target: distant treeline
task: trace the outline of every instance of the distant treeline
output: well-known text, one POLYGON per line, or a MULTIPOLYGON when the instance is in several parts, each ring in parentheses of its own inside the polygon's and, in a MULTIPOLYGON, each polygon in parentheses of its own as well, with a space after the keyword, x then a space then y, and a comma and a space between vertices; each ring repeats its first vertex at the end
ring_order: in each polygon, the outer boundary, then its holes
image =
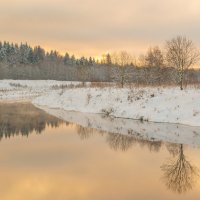
POLYGON ((7 42, 0 42, 0 79, 31 79, 35 80, 40 79, 47 79, 64 80, 75 81, 79 80, 82 81, 86 80, 95 81, 105 81, 109 79, 107 72, 107 68, 93 58, 91 56, 89 59, 84 57, 77 58, 73 55, 71 56, 67 53, 63 56, 59 54, 59 52, 53 50, 47 53, 42 47, 38 46, 33 48, 25 42, 25 44, 21 43, 20 45, 7 42))
MULTIPOLYGON (((176 82, 176 69, 171 67, 164 66, 162 59, 162 52, 158 49, 151 50, 145 58, 143 64, 137 62, 125 53, 126 58, 122 58, 123 54, 105 54, 100 62, 91 57, 87 58, 83 57, 77 58, 73 55, 67 53, 63 56, 58 53, 60 52, 53 50, 47 53, 42 47, 38 46, 32 47, 26 43, 21 43, 20 45, 7 42, 0 42, 0 79, 24 79, 39 80, 52 79, 56 80, 79 81, 107 82, 116 81, 126 74, 126 82, 131 82, 139 84, 170 84, 176 82), (120 71, 118 70, 119 66, 123 66, 124 69, 120 71)), ((185 77, 189 83, 196 83, 200 81, 200 71, 191 69, 187 73, 185 77)))

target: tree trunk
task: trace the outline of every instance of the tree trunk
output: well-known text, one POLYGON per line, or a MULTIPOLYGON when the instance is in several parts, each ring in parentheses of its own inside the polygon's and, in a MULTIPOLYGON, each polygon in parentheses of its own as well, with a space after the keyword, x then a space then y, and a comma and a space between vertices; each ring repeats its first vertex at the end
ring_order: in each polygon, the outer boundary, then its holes
POLYGON ((181 79, 180 85, 180 89, 183 90, 183 79, 181 79))
POLYGON ((124 85, 124 80, 122 78, 121 82, 121 86, 123 89, 124 85))
POLYGON ((181 68, 180 75, 180 89, 183 90, 183 84, 184 72, 183 68, 181 68))

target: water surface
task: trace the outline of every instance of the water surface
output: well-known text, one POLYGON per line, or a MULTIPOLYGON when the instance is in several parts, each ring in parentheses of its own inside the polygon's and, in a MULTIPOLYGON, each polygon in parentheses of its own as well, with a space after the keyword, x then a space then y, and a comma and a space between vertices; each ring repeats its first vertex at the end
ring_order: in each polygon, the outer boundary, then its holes
MULTIPOLYGON (((104 126, 94 128, 94 124, 88 123, 88 126, 59 119, 27 103, 19 103, 17 104, 0 104, 0 186, 0 199, 3 200, 69 200, 120 200, 124 199, 129 200, 135 199, 140 200, 180 199, 195 200, 200 198, 200 183, 199 179, 200 159, 199 155, 200 151, 197 140, 199 132, 198 128, 190 139, 191 142, 182 144, 185 140, 176 138, 177 143, 167 137, 165 141, 163 136, 159 138, 137 137, 133 134, 119 134, 121 130, 110 132, 105 130, 104 126)), ((143 124, 141 130, 146 126, 146 132, 153 129, 148 129, 147 125, 143 124)), ((161 128, 161 124, 158 129, 163 131, 167 128, 161 128)), ((77 121, 83 122, 78 116, 77 121)), ((108 120, 109 128, 111 125, 109 119, 104 120, 108 120)), ((140 134, 137 129, 137 136, 140 134)), ((167 127, 164 123, 162 127, 167 127)))

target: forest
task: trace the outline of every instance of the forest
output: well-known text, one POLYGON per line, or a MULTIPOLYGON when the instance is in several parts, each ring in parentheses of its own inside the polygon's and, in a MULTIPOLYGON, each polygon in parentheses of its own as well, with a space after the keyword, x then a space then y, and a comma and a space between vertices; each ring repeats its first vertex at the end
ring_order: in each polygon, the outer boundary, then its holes
MULTIPOLYGON (((146 53, 136 58, 125 51, 115 52, 110 54, 108 53, 103 55, 100 61, 90 57, 89 58, 83 57, 78 58, 66 52, 64 56, 54 49, 48 52, 43 48, 39 46, 32 47, 26 43, 17 44, 6 42, 0 42, 0 79, 10 79, 33 80, 45 80, 50 79, 55 80, 76 81, 105 82, 119 82, 122 86, 127 83, 132 83, 140 85, 159 85, 157 84, 170 85, 177 84, 179 81, 180 70, 167 62, 165 53, 157 46, 149 48, 146 53)), ((184 84, 196 84, 200 82, 200 69, 188 68, 184 70, 184 84)), ((182 37, 181 40, 183 43, 185 38, 182 37)))

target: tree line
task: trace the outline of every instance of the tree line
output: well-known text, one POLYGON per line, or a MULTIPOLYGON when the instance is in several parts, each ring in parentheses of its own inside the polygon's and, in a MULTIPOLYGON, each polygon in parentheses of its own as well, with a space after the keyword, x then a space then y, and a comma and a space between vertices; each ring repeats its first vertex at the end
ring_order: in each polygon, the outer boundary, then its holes
POLYGON ((76 56, 73 55, 71 56, 67 53, 63 56, 59 54, 59 52, 55 50, 51 50, 50 52, 46 52, 42 47, 38 46, 32 47, 26 43, 21 43, 20 45, 12 43, 7 42, 5 41, 4 43, 0 42, 0 62, 3 62, 8 64, 11 66, 22 64, 26 65, 29 64, 33 64, 31 65, 37 64, 45 60, 54 61, 52 62, 60 61, 64 63, 62 64, 77 65, 92 65, 96 63, 95 59, 91 57, 88 59, 84 57, 79 58, 79 59, 74 57, 76 56))
POLYGON ((179 84, 182 90, 185 83, 198 83, 200 80, 200 74, 199 70, 189 69, 199 62, 199 52, 196 48, 193 42, 185 37, 179 36, 165 42, 165 48, 163 51, 157 46, 149 48, 146 54, 140 56, 136 59, 126 51, 122 51, 113 53, 109 53, 102 56, 102 60, 98 61, 91 57, 87 58, 83 57, 77 58, 73 55, 66 53, 63 57, 58 51, 54 50, 47 52, 42 47, 38 46, 32 47, 26 43, 21 43, 20 45, 7 42, 0 42, 0 79, 31 79, 35 80, 42 79, 51 79, 58 80, 79 81, 112 82, 118 82, 122 88, 125 84, 130 83, 149 85, 160 84, 179 84))

